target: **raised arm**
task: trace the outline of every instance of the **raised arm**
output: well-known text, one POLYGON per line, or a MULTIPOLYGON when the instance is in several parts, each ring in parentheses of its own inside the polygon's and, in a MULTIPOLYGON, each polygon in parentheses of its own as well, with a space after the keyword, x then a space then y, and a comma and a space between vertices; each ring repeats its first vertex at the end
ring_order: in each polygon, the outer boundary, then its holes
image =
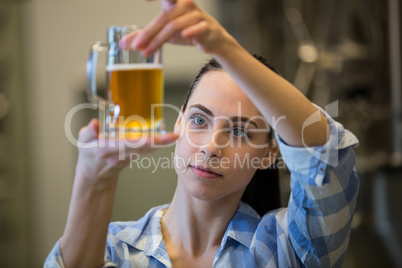
MULTIPOLYGON (((54 249, 47 259, 44 267, 54 267, 61 266, 77 268, 78 267, 103 267, 107 233, 109 224, 111 217, 119 173, 129 162, 131 153, 143 154, 152 151, 150 139, 142 146, 138 148, 133 148, 136 146, 125 146, 125 141, 121 140, 98 140, 98 120, 93 120, 79 132, 79 142, 86 144, 79 149, 79 154, 72 194, 66 226, 59 247, 54 249), (86 145, 95 145, 97 146, 87 146, 93 148, 82 148, 86 145)), ((177 137, 177 134, 167 134, 156 138, 154 144, 160 145, 172 143, 177 137)))
POLYGON ((213 18, 200 9, 192 0, 162 0, 163 11, 141 32, 122 40, 121 46, 142 50, 144 54, 149 54, 166 42, 187 45, 194 45, 202 51, 209 54, 217 60, 255 104, 262 114, 275 129, 287 144, 295 146, 312 146, 324 144, 327 140, 327 121, 303 94, 287 81, 263 65, 251 55, 213 18), (316 122, 305 127, 306 120, 314 114, 319 117, 316 122))
MULTIPOLYGON (((192 45, 215 58, 254 103, 280 137, 281 150, 285 151, 285 160, 292 172, 292 194, 289 204, 289 210, 281 227, 289 236, 289 250, 294 250, 300 261, 313 268, 321 263, 325 266, 340 266, 347 246, 358 187, 358 180, 354 165, 353 151, 350 149, 357 144, 357 139, 350 133, 336 123, 329 120, 302 94, 294 86, 262 64, 251 55, 213 18, 200 9, 192 0, 162 0, 163 11, 141 32, 123 39, 120 46, 141 50, 145 54, 149 54, 167 42, 185 45, 192 45), (294 148, 303 146, 308 149, 294 148), (323 254, 323 246, 326 250, 323 254), (316 146, 313 151, 312 146, 316 146)), ((283 258, 288 258, 289 251, 285 251, 283 258)), ((268 256, 264 247, 262 256, 268 256)), ((266 231, 265 227, 261 230, 266 231)))

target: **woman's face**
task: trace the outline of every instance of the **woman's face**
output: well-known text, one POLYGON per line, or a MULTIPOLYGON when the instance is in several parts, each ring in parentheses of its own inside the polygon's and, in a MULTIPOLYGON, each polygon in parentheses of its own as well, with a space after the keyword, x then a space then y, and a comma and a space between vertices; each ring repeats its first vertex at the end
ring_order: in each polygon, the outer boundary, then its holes
POLYGON ((225 71, 210 71, 202 77, 190 98, 185 112, 179 117, 175 127, 175 131, 180 131, 181 137, 176 146, 175 168, 178 175, 178 186, 185 190, 185 192, 199 199, 206 200, 215 200, 232 196, 240 199, 241 195, 257 169, 267 167, 275 161, 268 137, 269 125, 248 97, 237 85, 225 71))

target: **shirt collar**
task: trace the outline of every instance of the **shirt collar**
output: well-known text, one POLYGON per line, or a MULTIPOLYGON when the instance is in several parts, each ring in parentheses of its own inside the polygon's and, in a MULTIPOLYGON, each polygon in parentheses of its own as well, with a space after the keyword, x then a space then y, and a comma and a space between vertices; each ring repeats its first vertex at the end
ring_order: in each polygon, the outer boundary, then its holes
MULTIPOLYGON (((152 209, 140 220, 129 225, 123 230, 116 234, 116 238, 139 250, 144 251, 144 254, 148 256, 162 255, 167 254, 165 245, 162 239, 161 226, 161 219, 164 213, 164 209, 169 208, 169 203, 152 209)), ((240 201, 239 207, 232 219, 228 227, 222 240, 221 247, 223 249, 229 237, 248 248, 250 247, 253 236, 260 220, 259 215, 248 205, 240 201)))
POLYGON ((239 207, 237 211, 230 222, 222 241, 221 248, 224 248, 224 246, 227 242, 228 238, 233 239, 245 246, 245 247, 250 248, 251 243, 252 239, 260 221, 260 217, 255 210, 251 208, 247 203, 240 202, 239 207))
POLYGON ((157 252, 160 247, 166 251, 166 249, 162 239, 161 227, 160 223, 162 217, 164 213, 164 209, 170 205, 168 204, 153 208, 140 220, 129 225, 118 233, 116 234, 116 238, 139 250, 144 251, 144 254, 148 256, 153 255, 157 252))

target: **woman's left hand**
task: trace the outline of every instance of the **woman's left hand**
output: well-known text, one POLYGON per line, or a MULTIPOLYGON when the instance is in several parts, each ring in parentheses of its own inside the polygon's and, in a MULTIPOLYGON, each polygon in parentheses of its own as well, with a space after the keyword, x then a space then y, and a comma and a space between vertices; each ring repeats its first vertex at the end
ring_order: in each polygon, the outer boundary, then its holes
POLYGON ((141 50, 144 55, 150 55, 157 49, 167 42, 172 44, 191 45, 195 46, 204 53, 213 54, 219 53, 219 51, 225 49, 225 45, 235 41, 215 19, 206 13, 191 0, 162 0, 162 12, 147 25, 143 30, 124 37, 120 42, 121 47, 127 49, 132 49, 141 50))

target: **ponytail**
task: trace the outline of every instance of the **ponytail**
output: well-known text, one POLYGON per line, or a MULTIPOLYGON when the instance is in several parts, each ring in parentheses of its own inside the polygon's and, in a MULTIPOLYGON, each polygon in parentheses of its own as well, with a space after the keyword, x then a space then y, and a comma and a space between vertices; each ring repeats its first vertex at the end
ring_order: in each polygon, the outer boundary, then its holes
POLYGON ((279 176, 279 172, 276 166, 276 162, 272 166, 267 169, 263 170, 258 169, 251 180, 242 196, 241 200, 249 205, 261 216, 272 210, 273 210, 281 207, 280 199, 279 176))

